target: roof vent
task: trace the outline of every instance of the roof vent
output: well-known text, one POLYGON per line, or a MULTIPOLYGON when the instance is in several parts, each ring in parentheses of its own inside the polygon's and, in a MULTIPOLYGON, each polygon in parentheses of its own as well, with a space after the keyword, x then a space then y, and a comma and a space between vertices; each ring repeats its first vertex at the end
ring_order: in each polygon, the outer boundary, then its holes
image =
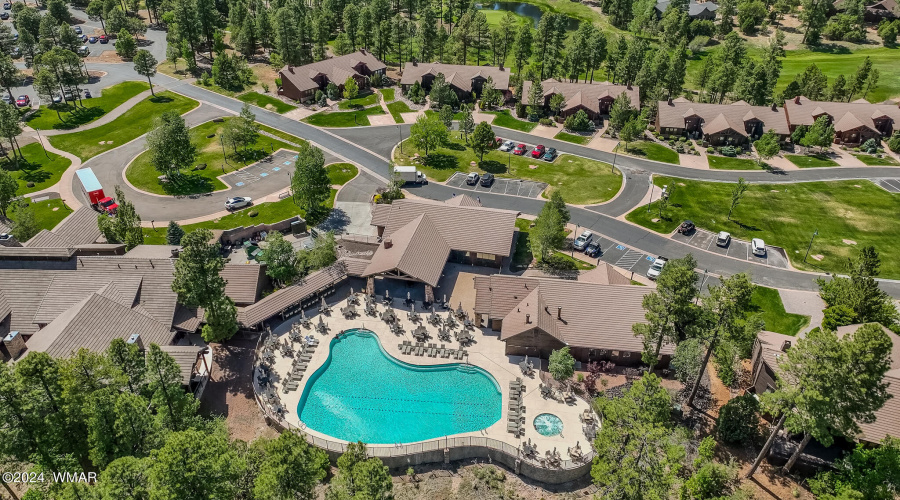
POLYGON ((388 249, 392 247, 392 239, 390 238, 386 238, 383 240, 384 248, 387 249, 388 249))
POLYGON ((293 74, 294 72, 294 67, 291 65, 288 66, 288 71, 293 74))
POLYGON ((557 307, 557 317, 558 319, 562 319, 561 316, 561 307, 557 307))
POLYGON ((772 107, 771 105, 771 110, 773 111, 777 111, 777 104, 773 102, 772 107))
POLYGON ((525 322, 526 324, 530 324, 531 323, 530 318, 530 314, 526 314, 525 322))
POLYGON ((142 352, 144 349, 143 345, 139 334, 132 334, 129 338, 126 344, 132 344, 136 345, 142 352))
POLYGON ((782 343, 781 350, 783 352, 787 352, 790 348, 792 344, 791 341, 787 340, 786 340, 782 343))
POLYGON ((800 104, 800 100, 801 98, 800 96, 796 96, 794 99, 794 103, 796 104, 800 104))

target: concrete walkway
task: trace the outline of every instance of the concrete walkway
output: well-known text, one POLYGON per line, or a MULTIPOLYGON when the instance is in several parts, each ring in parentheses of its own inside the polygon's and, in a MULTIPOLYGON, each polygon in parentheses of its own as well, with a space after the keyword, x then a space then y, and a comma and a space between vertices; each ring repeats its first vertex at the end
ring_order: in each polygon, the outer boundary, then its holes
POLYGON ((810 321, 806 328, 803 328, 797 336, 802 338, 805 334, 814 328, 821 326, 822 321, 824 316, 823 311, 827 306, 816 291, 803 291, 782 289, 778 289, 782 302, 787 313, 810 316, 810 321))
MULTIPOLYGON (((78 209, 83 206, 80 200, 74 193, 74 184, 75 171, 81 168, 82 164, 80 158, 73 154, 58 149, 52 146, 48 140, 43 142, 44 148, 49 152, 62 156, 70 160, 71 164, 63 173, 57 183, 41 190, 29 194, 28 197, 34 197, 42 194, 51 193, 59 193, 60 197, 73 211, 78 209)), ((36 133, 35 130, 29 127, 24 127, 24 131, 36 133)))

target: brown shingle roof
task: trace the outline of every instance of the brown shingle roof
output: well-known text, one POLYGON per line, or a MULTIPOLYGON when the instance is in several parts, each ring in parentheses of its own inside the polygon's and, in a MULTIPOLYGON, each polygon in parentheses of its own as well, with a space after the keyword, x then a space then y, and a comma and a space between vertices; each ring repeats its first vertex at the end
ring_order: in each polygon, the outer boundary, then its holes
POLYGON ((370 260, 358 258, 344 257, 339 260, 344 264, 347 276, 364 276, 365 271, 369 264, 370 260))
POLYGON ((518 213, 513 211, 480 207, 454 206, 442 202, 422 199, 400 199, 391 204, 391 211, 384 226, 384 237, 389 236, 421 215, 426 213, 451 250, 485 253, 509 257, 515 230, 515 221, 518 213))
POLYGON ((370 72, 379 71, 387 67, 370 52, 361 50, 351 54, 335 57, 303 66, 293 66, 287 65, 279 71, 281 78, 290 80, 300 91, 318 89, 319 85, 311 79, 321 74, 327 76, 328 80, 342 86, 347 78, 358 74, 354 68, 361 62, 365 64, 370 72))
POLYGON ((578 281, 609 285, 632 285, 631 280, 616 270, 612 266, 607 263, 603 262, 594 269, 582 274, 578 275, 578 281))
POLYGON ((370 276, 396 270, 415 279, 433 286, 437 285, 450 252, 450 248, 429 216, 422 213, 412 221, 385 237, 362 276, 370 276))
POLYGON ((465 91, 472 91, 472 79, 477 77, 492 78, 496 89, 505 90, 509 89, 510 70, 506 68, 500 68, 493 66, 476 66, 435 63, 430 64, 407 62, 404 66, 400 84, 405 85, 410 85, 417 81, 421 84, 423 75, 429 74, 436 75, 440 73, 444 75, 446 81, 465 91))
POLYGON ((724 130, 723 126, 732 128, 745 135, 744 118, 751 111, 754 118, 762 122, 764 132, 774 128, 776 133, 786 135, 790 133, 787 120, 783 110, 762 106, 750 106, 745 103, 719 104, 700 103, 677 99, 670 103, 663 101, 658 102, 659 115, 657 125, 662 128, 685 128, 684 118, 693 115, 699 116, 705 123, 702 128, 704 133, 716 133, 707 130, 707 126, 713 128, 718 132, 724 130))
POLYGON ((178 304, 176 307, 175 314, 173 320, 173 328, 187 332, 194 332, 199 328, 205 314, 203 308, 195 307, 188 307, 178 304))
POLYGON ((42 230, 25 243, 24 246, 30 248, 59 248, 66 249, 74 247, 70 242, 53 232, 43 228, 42 230))
POLYGON ((224 268, 220 273, 221 277, 226 280, 225 294, 233 300, 239 305, 249 305, 256 301, 259 296, 262 272, 262 266, 255 264, 226 264, 224 268))
POLYGON ((74 245, 85 245, 94 243, 100 238, 102 234, 98 226, 98 213, 90 207, 82 207, 75 211, 58 224, 52 231, 60 237, 74 245))
POLYGON ((79 257, 78 262, 78 270, 94 273, 104 272, 122 276, 134 276, 142 278, 141 285, 138 297, 139 304, 145 308, 148 314, 159 322, 171 325, 178 296, 171 289, 174 272, 174 267, 172 259, 136 259, 124 257, 79 257))
POLYGON ((454 206, 481 207, 482 205, 479 201, 465 194, 460 194, 449 199, 445 201, 446 204, 454 206))
POLYGON ((476 299, 474 312, 481 314, 487 314, 489 318, 496 319, 503 318, 522 302, 524 298, 535 290, 540 282, 535 278, 526 278, 509 275, 475 276, 476 299))
POLYGON ((173 358, 181 370, 182 384, 185 385, 189 384, 193 373, 193 369, 198 359, 198 354, 204 349, 198 346, 161 345, 160 350, 166 353, 173 358))
MULTIPOLYGON (((584 106, 592 110, 599 110, 599 100, 606 97, 614 99, 619 95, 623 93, 627 94, 634 108, 640 108, 639 87, 632 85, 631 87, 613 84, 609 82, 577 83, 561 82, 551 78, 541 82, 545 97, 558 93, 562 94, 566 100, 562 110, 565 111, 580 106, 584 106)), ((523 95, 529 95, 532 82, 527 80, 523 84, 523 95)))
POLYGON ((41 259, 45 258, 64 259, 72 257, 75 253, 75 249, 70 247, 66 248, 40 247, 10 247, 0 246, 0 259, 7 258, 32 258, 41 259))
POLYGON ((863 126, 876 131, 874 119, 881 115, 888 116, 896 125, 900 120, 900 109, 896 106, 881 104, 813 101, 801 96, 785 102, 785 109, 790 126, 801 125, 812 125, 816 117, 823 114, 829 115, 835 123, 835 132, 842 132, 863 126))
POLYGON ((110 274, 101 274, 74 272, 59 272, 53 276, 34 314, 33 322, 39 324, 47 324, 54 320, 57 316, 94 293, 100 294, 130 308, 134 303, 141 281, 141 276, 114 276, 110 274))
POLYGON ((389 220, 391 212, 391 205, 387 204, 375 204, 372 210, 372 214, 371 225, 378 226, 386 226, 389 220))
POLYGON ((346 276, 343 264, 339 263, 310 274, 300 282, 277 291, 265 297, 258 302, 254 304, 238 310, 238 321, 245 326, 249 327, 254 326, 276 315, 318 292, 332 286, 346 276))

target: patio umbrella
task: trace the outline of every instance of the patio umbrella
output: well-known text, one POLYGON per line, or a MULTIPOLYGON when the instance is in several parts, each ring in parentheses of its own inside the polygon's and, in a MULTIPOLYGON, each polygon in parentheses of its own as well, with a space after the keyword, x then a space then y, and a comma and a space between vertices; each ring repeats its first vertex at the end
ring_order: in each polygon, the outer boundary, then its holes
POLYGON ((386 289, 385 292, 385 298, 388 299, 390 298, 389 291, 389 289, 386 289))
POLYGON ((415 303, 411 304, 411 312, 414 313, 415 313, 415 304, 413 304, 415 303))
POLYGON ((350 294, 351 296, 355 294, 354 293, 353 287, 350 287, 350 294))
POLYGON ((321 299, 321 306, 322 308, 326 308, 327 306, 324 296, 321 299))
POLYGON ((408 290, 407 295, 407 302, 410 302, 411 300, 411 294, 408 290))
POLYGON ((304 310, 301 309, 301 319, 306 319, 304 310))

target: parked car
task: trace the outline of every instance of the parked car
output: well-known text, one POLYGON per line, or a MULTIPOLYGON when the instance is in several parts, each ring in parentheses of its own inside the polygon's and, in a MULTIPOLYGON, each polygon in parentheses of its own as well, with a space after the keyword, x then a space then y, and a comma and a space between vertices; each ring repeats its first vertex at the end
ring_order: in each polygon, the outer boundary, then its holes
POLYGON ((469 185, 475 185, 477 184, 480 177, 478 173, 476 172, 472 172, 467 175, 466 180, 466 184, 469 185))
POLYGON ((546 150, 542 157, 542 160, 550 162, 554 161, 558 154, 556 149, 551 147, 546 150))
POLYGON ((591 241, 587 247, 584 252, 587 255, 591 257, 598 257, 601 253, 601 247, 599 241, 591 241))
POLYGON ((686 220, 678 227, 678 233, 683 234, 688 234, 692 232, 696 229, 694 223, 690 220, 686 220))
POLYGON ((758 238, 753 238, 751 241, 751 250, 754 255, 761 257, 765 257, 767 252, 765 243, 762 239, 758 238))
POLYGON ((12 104, 14 101, 12 97, 11 97, 7 94, 3 94, 2 97, 2 101, 7 104, 12 104))
POLYGON ((88 36, 84 34, 81 34, 79 37, 79 39, 83 42, 87 42, 88 38, 88 36))
POLYGON ((5 12, 0 13, 0 19, 4 20, 8 20, 10 17, 9 13, 4 11, 5 12))
POLYGON ((545 151, 546 151, 544 146, 542 145, 538 145, 532 150, 531 155, 534 158, 540 158, 544 155, 545 151))
POLYGON ((506 140, 500 147, 499 150, 503 152, 508 152, 512 150, 515 146, 514 142, 510 140, 506 140))
POLYGON ((494 181, 495 178, 493 173, 485 173, 481 178, 480 184, 484 187, 490 187, 494 181))
POLYGON ((109 37, 106 35, 101 35, 99 38, 99 42, 102 44, 107 44, 109 41, 109 37))
POLYGON ((75 33, 80 35, 81 34, 83 33, 82 29, 80 26, 76 26, 72 29, 74 29, 75 33))
POLYGON ((87 89, 85 89, 84 94, 84 98, 92 98, 91 92, 87 89))
POLYGON ((14 59, 21 57, 22 53, 20 48, 17 46, 12 48, 10 52, 10 56, 14 59))
POLYGON ((89 55, 90 51, 89 47, 85 45, 81 46, 78 50, 78 54, 85 57, 89 55))
POLYGON ((658 256, 651 265, 647 272, 647 277, 653 280, 656 280, 660 274, 664 266, 667 262, 667 259, 661 256, 658 256))
POLYGON ((64 95, 65 100, 68 102, 70 101, 73 102, 78 99, 77 98, 76 96, 71 90, 67 90, 64 95))
POLYGON ((591 241, 593 236, 592 232, 588 230, 584 230, 574 241, 573 245, 576 250, 584 250, 591 241))
POLYGON ((31 102, 30 101, 30 97, 27 95, 20 95, 16 100, 16 102, 17 106, 22 107, 30 106, 31 102))
POLYGON ((97 37, 93 36, 92 36, 88 38, 88 42, 92 44, 96 43, 98 41, 97 37))
POLYGON ((4 2, 3 7, 4 10, 10 10, 11 8, 11 2, 4 2))
POLYGON ((723 247, 727 247, 730 243, 731 237, 730 233, 724 231, 720 231, 717 236, 716 242, 717 246, 723 247))
POLYGON ((63 102, 63 98, 62 96, 57 94, 52 97, 52 103, 55 104, 59 104, 63 102))
POLYGON ((513 149, 513 154, 518 155, 520 156, 525 154, 527 147, 523 144, 519 144, 513 149))
POLYGON ((252 201, 251 197, 234 197, 226 200, 225 205, 226 209, 232 211, 241 208, 246 207, 251 205, 252 201))

